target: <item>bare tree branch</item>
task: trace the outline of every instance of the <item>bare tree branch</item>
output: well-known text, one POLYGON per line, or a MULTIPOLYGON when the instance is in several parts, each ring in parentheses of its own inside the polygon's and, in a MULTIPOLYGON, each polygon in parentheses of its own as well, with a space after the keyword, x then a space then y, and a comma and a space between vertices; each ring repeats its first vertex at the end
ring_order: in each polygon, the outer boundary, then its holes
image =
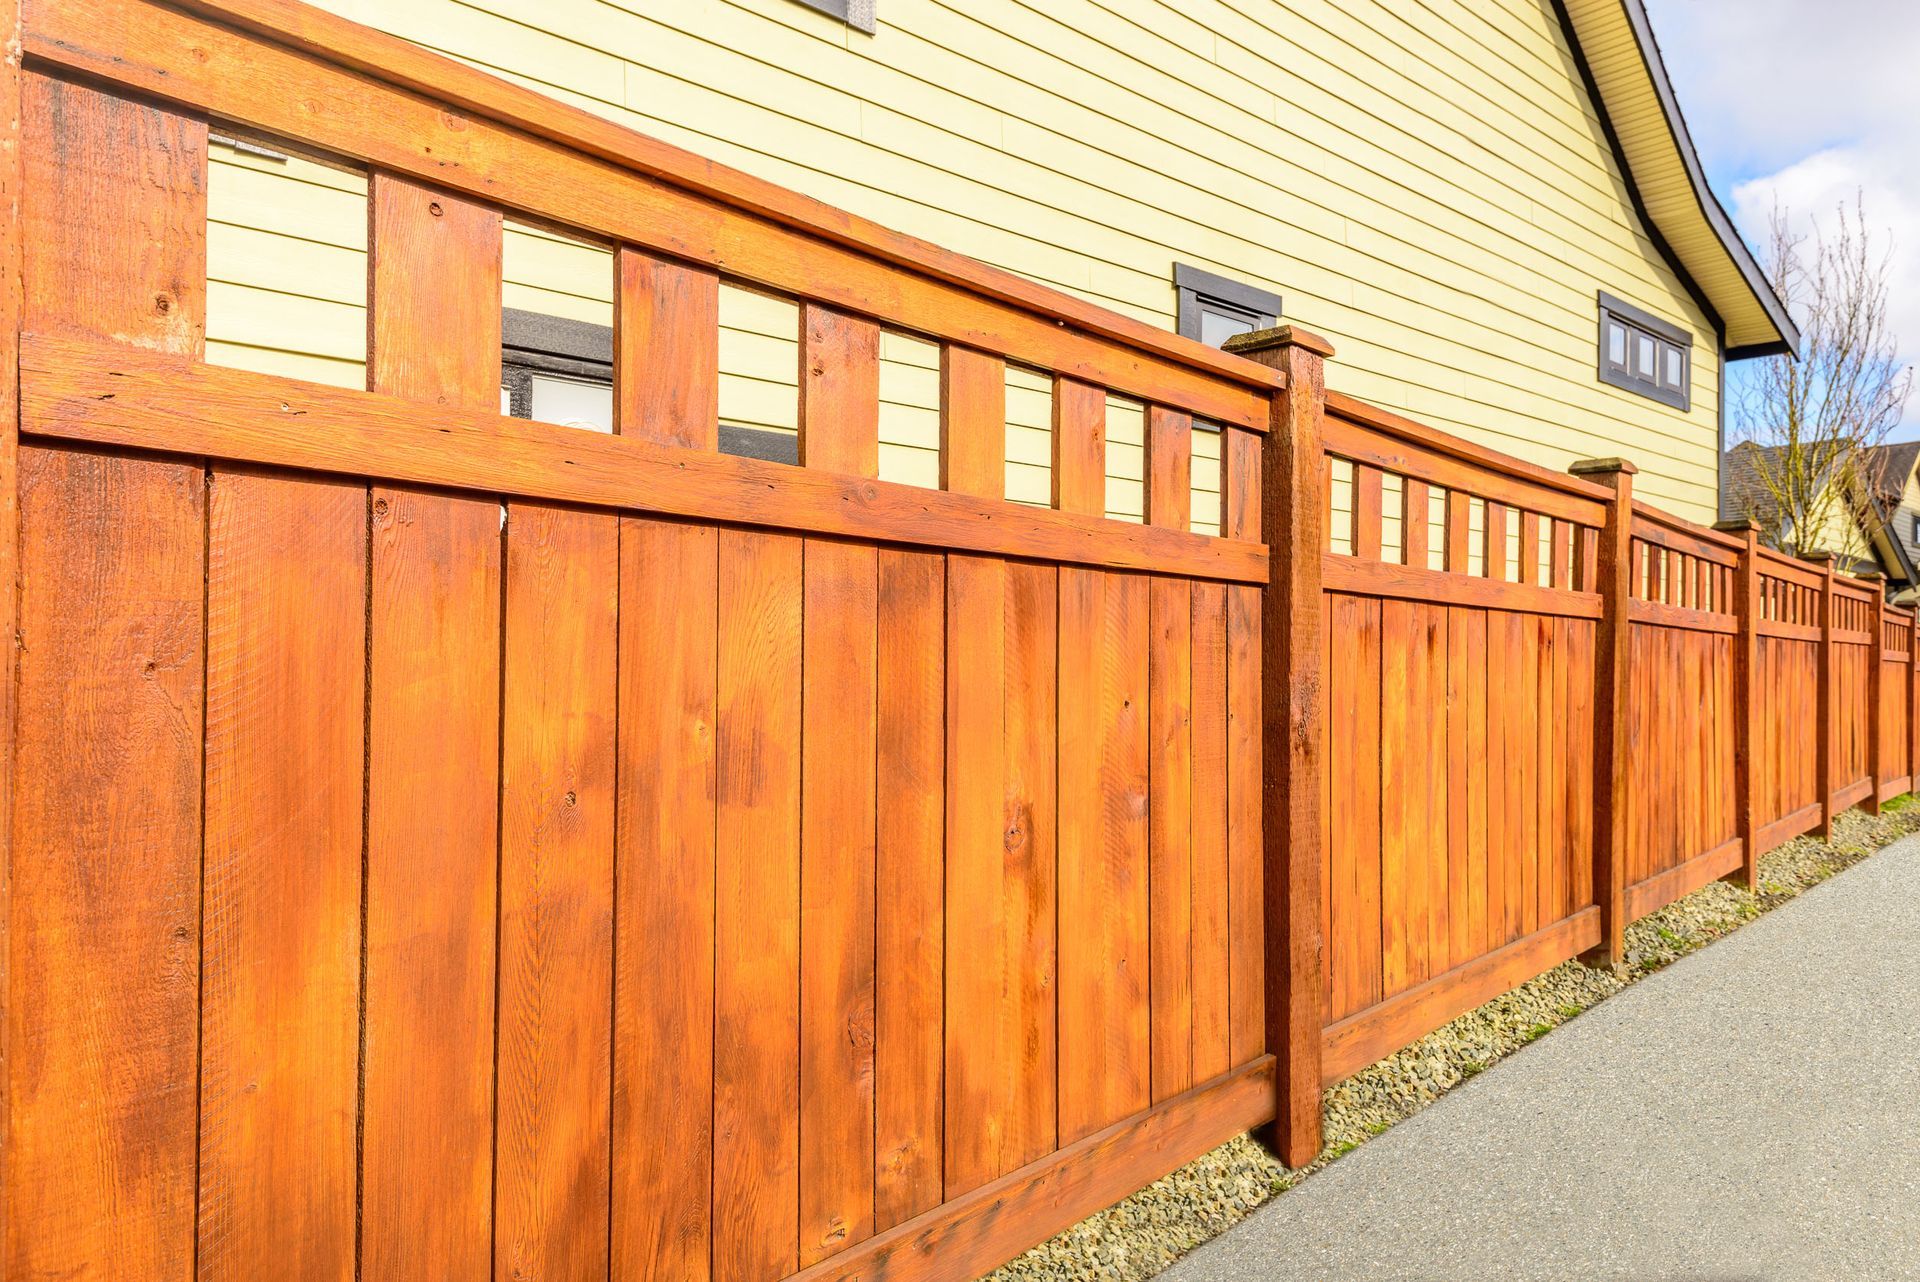
POLYGON ((1853 203, 1838 205, 1836 227, 1829 233, 1795 234, 1788 210, 1776 204, 1771 217, 1765 269, 1775 289, 1801 323, 1803 346, 1798 361, 1789 356, 1768 358, 1737 404, 1736 437, 1763 447, 1750 455, 1760 494, 1747 496, 1747 515, 1761 521, 1763 540, 1784 551, 1827 549, 1844 556, 1865 557, 1884 517, 1877 499, 1884 482, 1878 446, 1902 420, 1912 383, 1912 368, 1899 360, 1896 336, 1887 328, 1891 248, 1879 246, 1865 224, 1863 199, 1857 192, 1853 203))

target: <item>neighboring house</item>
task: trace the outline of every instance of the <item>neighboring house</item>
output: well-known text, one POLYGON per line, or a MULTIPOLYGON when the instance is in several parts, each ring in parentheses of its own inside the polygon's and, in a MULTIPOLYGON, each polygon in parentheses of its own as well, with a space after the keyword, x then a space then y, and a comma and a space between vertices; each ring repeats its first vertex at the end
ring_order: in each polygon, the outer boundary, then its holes
POLYGON ((1854 482, 1827 504, 1823 528, 1809 536, 1792 528, 1762 477, 1770 459, 1778 459, 1786 447, 1762 446, 1749 440, 1728 451, 1723 462, 1722 515, 1731 518, 1752 518, 1760 523, 1763 538, 1780 548, 1834 552, 1838 569, 1852 573, 1871 571, 1885 575, 1887 598, 1902 605, 1914 601, 1920 581, 1920 483, 1913 474, 1920 459, 1920 442, 1870 448, 1862 460, 1863 482, 1854 482))
MULTIPOLYGON (((1625 455, 1639 465, 1638 494, 1703 523, 1717 512, 1725 362, 1792 348, 1798 335, 1705 183, 1639 0, 1465 0, 1436 5, 1202 0, 978 0, 619 0, 325 0, 327 7, 914 235, 1209 342, 1283 318, 1327 335, 1338 349, 1328 380, 1336 388, 1556 469, 1587 456, 1625 455)), ((364 176, 289 156, 269 139, 217 146, 211 181, 209 352, 213 360, 357 385, 364 360, 364 176)), ((502 406, 540 418, 603 423, 612 287, 609 255, 546 230, 512 228, 505 249, 508 360, 502 406)), ((784 301, 732 290, 722 301, 725 447, 780 458, 793 450, 794 313, 784 301)), ((883 349, 883 475, 931 484, 937 479, 937 376, 930 347, 890 334, 883 349)), ((1045 499, 1047 384, 1033 378, 1009 395, 1009 495, 1045 499)), ((1140 515, 1139 408, 1113 403, 1110 510, 1140 515)), ((1195 523, 1209 527, 1217 447, 1197 443, 1195 523)))

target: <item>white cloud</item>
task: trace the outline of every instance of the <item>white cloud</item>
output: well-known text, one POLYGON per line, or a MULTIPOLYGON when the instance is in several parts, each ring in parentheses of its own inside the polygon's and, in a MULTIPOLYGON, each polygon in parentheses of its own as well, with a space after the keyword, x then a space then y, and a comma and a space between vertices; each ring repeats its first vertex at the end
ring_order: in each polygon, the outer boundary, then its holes
MULTIPOLYGON (((1803 231, 1814 221, 1831 226, 1836 206, 1861 193, 1869 229, 1893 250, 1889 321, 1909 361, 1920 362, 1920 71, 1920 5, 1910 0, 1648 0, 1649 10, 1691 134, 1710 171, 1733 188, 1719 187, 1736 223, 1751 244, 1764 245, 1774 204, 1785 206, 1803 231)), ((1920 403, 1910 404, 1903 436, 1920 435, 1920 403)))

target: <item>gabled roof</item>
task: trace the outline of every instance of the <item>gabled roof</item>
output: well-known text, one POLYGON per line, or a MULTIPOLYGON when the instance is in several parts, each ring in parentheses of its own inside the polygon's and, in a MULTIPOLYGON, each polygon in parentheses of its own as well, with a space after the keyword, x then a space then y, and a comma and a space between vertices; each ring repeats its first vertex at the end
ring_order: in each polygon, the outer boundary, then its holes
POLYGON ((1888 507, 1897 507, 1904 495, 1907 481, 1920 461, 1920 440, 1871 447, 1867 452, 1870 457, 1877 498, 1888 507))
MULTIPOLYGON (((1850 495, 1843 505, 1889 579, 1920 584, 1920 567, 1916 567, 1900 540, 1890 535, 1889 512, 1898 505, 1906 480, 1920 458, 1920 441, 1866 448, 1866 466, 1877 468, 1872 496, 1850 495)), ((1755 519, 1769 531, 1779 525, 1778 505, 1760 473, 1763 459, 1779 458, 1787 446, 1763 446, 1750 441, 1737 444, 1723 456, 1720 514, 1723 519, 1755 519)))
POLYGON ((1590 77, 1605 123, 1628 172, 1625 176, 1652 231, 1723 326, 1730 360, 1798 350, 1798 330, 1708 185, 1674 95, 1642 0, 1557 0, 1569 36, 1590 77))

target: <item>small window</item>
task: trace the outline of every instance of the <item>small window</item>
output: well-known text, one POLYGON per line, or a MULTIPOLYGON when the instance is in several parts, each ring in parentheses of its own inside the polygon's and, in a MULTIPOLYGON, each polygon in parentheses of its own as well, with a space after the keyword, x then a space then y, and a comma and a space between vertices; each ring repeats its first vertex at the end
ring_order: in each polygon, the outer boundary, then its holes
MULTIPOLYGON (((612 330, 605 326, 510 308, 503 309, 501 411, 514 417, 601 432, 613 431, 612 330)), ((792 464, 798 462, 797 438, 790 434, 722 422, 719 426, 718 448, 722 453, 792 464)))
POLYGON ((801 4, 839 19, 848 25, 868 34, 873 34, 876 29, 876 0, 798 0, 801 4))
POLYGON ((1282 313, 1282 296, 1184 264, 1175 264, 1174 281, 1178 298, 1178 333, 1218 348, 1232 336, 1274 326, 1282 313))
POLYGON ((1691 334, 1603 292, 1598 295, 1600 328, 1599 381, 1649 397, 1684 411, 1690 410, 1690 369, 1691 334))
POLYGON ((1915 514, 1912 519, 1913 523, 1911 540, 1916 546, 1920 546, 1920 514, 1915 514))

